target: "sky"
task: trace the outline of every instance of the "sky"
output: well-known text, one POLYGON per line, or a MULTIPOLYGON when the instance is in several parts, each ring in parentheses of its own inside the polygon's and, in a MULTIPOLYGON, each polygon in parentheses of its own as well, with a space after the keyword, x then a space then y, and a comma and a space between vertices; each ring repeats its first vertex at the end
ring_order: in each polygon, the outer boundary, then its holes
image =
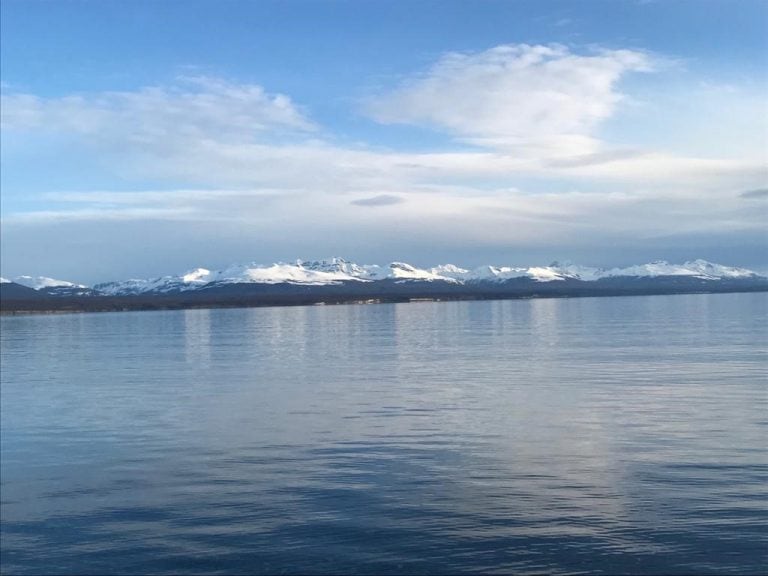
POLYGON ((266 263, 340 256, 363 264, 405 261, 418 266, 541 265, 557 260, 595 266, 623 266, 660 259, 676 262, 697 258, 768 271, 768 3, 763 0, 438 1, 6 0, 0 3, 2 100, 0 195, 0 276, 41 275, 86 283, 178 273, 200 266, 217 270, 236 262, 266 263))

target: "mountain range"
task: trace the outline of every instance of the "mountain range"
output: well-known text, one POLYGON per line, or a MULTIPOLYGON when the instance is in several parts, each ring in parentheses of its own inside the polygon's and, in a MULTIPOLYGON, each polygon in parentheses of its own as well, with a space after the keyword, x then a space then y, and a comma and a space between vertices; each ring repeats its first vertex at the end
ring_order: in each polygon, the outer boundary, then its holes
POLYGON ((177 307, 200 305, 251 305, 285 303, 315 303, 334 301, 429 298, 450 299, 550 296, 574 296, 693 292, 722 292, 768 290, 768 278, 745 268, 731 267, 700 260, 676 264, 660 261, 623 268, 598 268, 555 262, 547 266, 524 267, 488 266, 466 269, 450 264, 421 269, 403 262, 394 262, 386 266, 357 264, 341 258, 267 265, 239 264, 220 270, 197 268, 182 274, 101 283, 91 286, 45 277, 20 276, 11 280, 0 278, 0 294, 4 310, 46 308, 60 309, 65 302, 91 309, 96 301, 103 303, 116 300, 131 308, 130 300, 140 301, 145 308, 151 302, 177 307))

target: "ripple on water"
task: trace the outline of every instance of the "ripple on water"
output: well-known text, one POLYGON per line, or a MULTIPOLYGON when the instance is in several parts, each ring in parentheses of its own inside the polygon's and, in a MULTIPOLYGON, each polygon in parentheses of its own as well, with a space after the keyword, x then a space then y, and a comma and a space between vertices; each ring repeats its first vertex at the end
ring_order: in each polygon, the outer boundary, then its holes
POLYGON ((192 311, 2 318, 2 437, 2 556, 2 572, 18 574, 203 573, 592 573, 757 573, 768 564, 768 486, 765 294, 192 311))

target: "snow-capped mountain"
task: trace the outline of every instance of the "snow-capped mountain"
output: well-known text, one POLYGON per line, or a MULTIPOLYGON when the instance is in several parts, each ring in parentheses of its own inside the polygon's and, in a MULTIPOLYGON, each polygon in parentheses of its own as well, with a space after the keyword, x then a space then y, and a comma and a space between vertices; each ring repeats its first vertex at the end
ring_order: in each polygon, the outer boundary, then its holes
POLYGON ((732 267, 711 263, 700 258, 680 265, 671 264, 665 261, 657 261, 647 264, 618 269, 618 268, 602 271, 602 277, 623 276, 651 277, 664 276, 690 276, 705 279, 738 278, 747 278, 759 275, 748 269, 732 267))
POLYGON ((743 278, 758 277, 756 273, 748 269, 724 266, 699 259, 681 264, 671 264, 665 261, 656 261, 651 263, 623 268, 606 269, 581 266, 570 263, 553 263, 548 266, 523 268, 507 267, 483 266, 470 271, 451 265, 445 265, 432 268, 431 272, 466 282, 489 281, 503 281, 515 278, 529 278, 538 282, 560 281, 571 279, 586 281, 595 281, 603 278, 626 277, 647 278, 665 276, 684 276, 710 280, 729 278, 743 278))
POLYGON ((41 276, 34 277, 30 276, 20 276, 13 279, 13 282, 37 290, 45 288, 56 288, 60 287, 71 288, 86 288, 86 286, 62 280, 41 276))
POLYGON ((504 282, 512 279, 525 278, 540 282, 561 281, 570 278, 578 278, 578 277, 553 265, 546 267, 531 267, 527 268, 489 265, 478 267, 472 270, 463 269, 451 264, 434 267, 430 271, 434 274, 453 279, 462 283, 493 282, 504 282))
POLYGON ((194 290, 205 286, 233 284, 292 284, 312 286, 331 285, 347 282, 372 282, 380 280, 409 281, 409 280, 459 282, 459 280, 427 270, 423 270, 402 262, 395 262, 383 267, 378 265, 359 265, 340 258, 333 258, 328 260, 310 261, 297 260, 295 264, 277 263, 266 266, 254 263, 233 265, 220 271, 213 271, 203 268, 198 268, 177 276, 167 276, 145 280, 131 280, 98 284, 93 288, 107 295, 123 295, 147 293, 165 293, 194 290))
POLYGON ((11 280, 3 279, 2 283, 21 286, 31 289, 43 296, 88 296, 99 295, 93 289, 84 285, 62 280, 41 276, 34 277, 30 276, 20 276, 11 280))
POLYGON ((294 263, 277 263, 265 266, 252 263, 234 265, 219 271, 198 268, 182 274, 145 280, 132 280, 95 285, 94 289, 107 295, 126 295, 148 293, 173 293, 234 284, 287 284, 313 286, 334 285, 352 282, 367 283, 379 281, 402 282, 440 282, 457 285, 471 285, 489 282, 498 284, 519 278, 541 283, 572 280, 591 282, 606 278, 633 277, 641 278, 662 277, 687 277, 711 280, 758 277, 753 271, 697 260, 680 264, 672 264, 662 261, 622 268, 602 269, 557 262, 540 267, 483 266, 470 270, 449 264, 423 269, 401 262, 394 262, 386 266, 356 264, 340 257, 325 260, 305 261, 299 260, 294 263))
POLYGON ((255 263, 237 264, 215 271, 199 267, 181 274, 148 279, 135 279, 97 284, 91 288, 71 282, 44 277, 21 276, 11 281, 3 279, 4 283, 15 283, 49 295, 75 296, 100 295, 108 296, 169 295, 202 291, 231 290, 237 286, 354 287, 370 292, 373 286, 439 285, 451 289, 481 290, 485 286, 496 292, 506 286, 516 285, 565 286, 606 283, 614 285, 622 279, 646 282, 657 278, 689 280, 695 282, 742 281, 752 279, 764 279, 751 270, 721 265, 699 260, 676 264, 660 261, 623 268, 603 269, 556 262, 547 266, 519 267, 490 265, 467 269, 451 264, 422 269, 403 262, 393 262, 386 266, 357 264, 341 258, 260 265, 255 263))

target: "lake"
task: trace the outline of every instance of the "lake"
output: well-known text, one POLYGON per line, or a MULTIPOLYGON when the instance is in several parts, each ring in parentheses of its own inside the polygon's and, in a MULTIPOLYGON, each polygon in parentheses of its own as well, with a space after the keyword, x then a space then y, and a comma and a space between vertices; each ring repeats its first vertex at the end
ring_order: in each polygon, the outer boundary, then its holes
POLYGON ((765 572, 768 561, 768 293, 227 309, 1 317, 1 568, 3 574, 307 574, 370 573, 737 574, 765 572))

